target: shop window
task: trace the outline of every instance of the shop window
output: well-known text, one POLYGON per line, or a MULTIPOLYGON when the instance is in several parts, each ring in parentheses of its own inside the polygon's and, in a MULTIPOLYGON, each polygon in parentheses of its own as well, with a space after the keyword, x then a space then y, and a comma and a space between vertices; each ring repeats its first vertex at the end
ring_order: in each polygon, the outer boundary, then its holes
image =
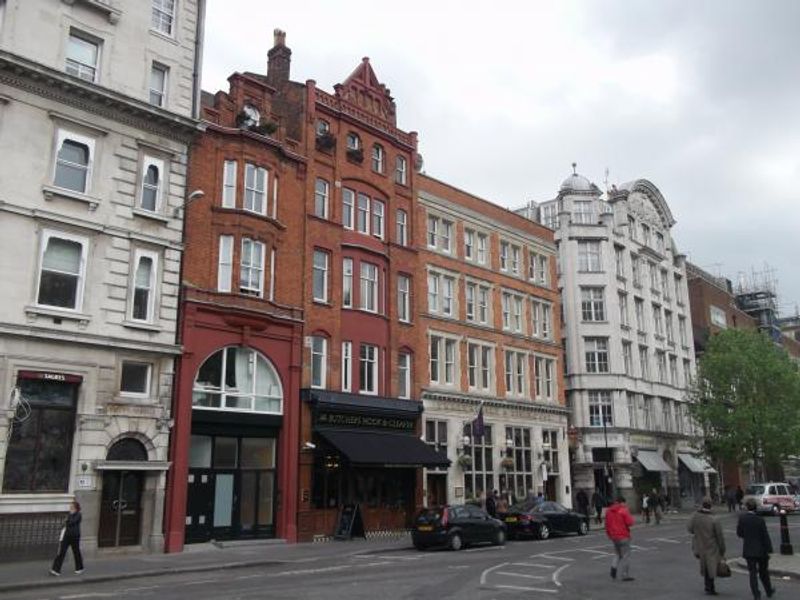
POLYGON ((208 409, 282 414, 282 387, 277 372, 269 361, 256 351, 248 348, 231 346, 217 351, 208 358, 199 369, 195 379, 193 391, 193 407, 200 409, 208 409))
POLYGON ((505 454, 503 458, 505 473, 499 476, 501 490, 509 491, 518 499, 525 498, 534 487, 531 434, 531 429, 523 427, 505 427, 505 454))
MULTIPOLYGON (((425 424, 425 436, 424 441, 435 451, 441 454, 448 459, 448 441, 447 420, 426 419, 425 424)), ((429 467, 428 470, 436 470, 447 471, 447 467, 429 467)))
POLYGON ((492 425, 484 425, 483 435, 473 431, 472 423, 468 423, 464 426, 463 433, 464 439, 469 442, 462 449, 463 454, 470 457, 471 461, 464 466, 464 486, 465 496, 467 500, 479 498, 483 494, 495 489, 494 462, 494 455, 492 437, 492 425))
POLYGON ((64 493, 68 491, 70 470, 72 459, 72 443, 75 420, 78 385, 64 382, 38 379, 19 379, 15 397, 27 407, 29 414, 26 419, 14 422, 7 446, 3 482, 3 493, 64 493))

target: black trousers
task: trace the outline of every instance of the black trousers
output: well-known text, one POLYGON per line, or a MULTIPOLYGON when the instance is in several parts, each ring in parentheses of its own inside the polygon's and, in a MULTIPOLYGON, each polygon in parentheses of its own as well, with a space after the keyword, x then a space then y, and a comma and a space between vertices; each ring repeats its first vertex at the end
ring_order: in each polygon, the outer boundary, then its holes
POLYGON ((73 555, 75 566, 75 570, 78 571, 83 569, 83 561, 79 546, 80 541, 79 537, 66 537, 60 542, 59 551, 53 562, 52 569, 57 572, 60 572, 68 548, 72 548, 73 555))
POLYGON ((765 591, 770 594, 773 588, 772 587, 768 570, 769 562, 769 557, 763 557, 761 558, 746 558, 749 574, 751 591, 755 599, 759 598, 760 594, 758 584, 758 579, 760 579, 765 591))
POLYGON ((704 585, 705 591, 715 591, 715 588, 714 577, 709 577, 709 575, 705 573, 704 578, 704 585))

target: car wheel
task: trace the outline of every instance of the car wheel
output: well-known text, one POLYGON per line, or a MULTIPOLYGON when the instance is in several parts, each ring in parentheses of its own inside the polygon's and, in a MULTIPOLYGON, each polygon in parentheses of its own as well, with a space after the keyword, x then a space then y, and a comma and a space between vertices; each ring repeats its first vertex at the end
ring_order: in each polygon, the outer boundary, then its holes
POLYGON ((415 548, 416 549, 421 551, 426 550, 427 547, 425 545, 418 542, 414 542, 414 544, 413 544, 415 548))
POLYGON ((498 546, 504 545, 506 540, 506 534, 504 530, 498 529, 495 534, 493 541, 492 539, 492 544, 498 546))
POLYGON ((577 531, 578 535, 586 535, 588 532, 588 525, 586 521, 584 520, 580 520, 579 523, 578 529, 577 531))
POLYGON ((547 540, 550 536, 550 530, 548 524, 543 523, 539 526, 538 533, 538 538, 542 540, 547 540))
POLYGON ((455 533, 450 536, 449 545, 450 549, 454 551, 460 551, 463 547, 463 541, 461 536, 459 533, 455 533))

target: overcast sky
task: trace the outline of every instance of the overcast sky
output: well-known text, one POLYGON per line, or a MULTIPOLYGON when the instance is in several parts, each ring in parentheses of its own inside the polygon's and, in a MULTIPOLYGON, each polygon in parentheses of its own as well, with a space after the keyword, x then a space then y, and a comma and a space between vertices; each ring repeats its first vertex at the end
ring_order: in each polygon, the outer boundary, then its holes
POLYGON ((329 93, 368 55, 379 79, 393 91, 400 128, 417 131, 427 173, 506 207, 518 207, 528 200, 552 199, 576 160, 580 172, 603 188, 607 168, 609 184, 646 177, 661 190, 677 221, 672 234, 693 263, 738 282, 739 274, 773 269, 784 314, 794 313, 800 293, 800 1, 672 0, 475 2, 471 0, 383 2, 354 0, 270 2, 261 0, 208 0, 203 77, 204 90, 228 89, 226 79, 233 71, 266 71, 268 49, 272 46, 274 27, 285 30, 292 55, 292 80, 313 79, 329 93))

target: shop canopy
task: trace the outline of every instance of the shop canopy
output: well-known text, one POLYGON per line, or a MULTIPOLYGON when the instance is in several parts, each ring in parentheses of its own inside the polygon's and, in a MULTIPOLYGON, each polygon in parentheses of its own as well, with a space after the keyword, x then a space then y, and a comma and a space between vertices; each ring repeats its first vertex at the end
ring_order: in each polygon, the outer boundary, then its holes
POLYGON ((646 470, 657 472, 669 472, 673 470, 656 451, 643 450, 639 450, 636 458, 646 470))
POLYGON ((682 453, 678 453, 679 460, 691 471, 695 473, 716 473, 716 471, 708 462, 705 458, 689 454, 682 453))
POLYGON ((344 455, 353 464, 369 466, 402 467, 448 467, 451 461, 414 435, 375 431, 364 431, 329 429, 318 429, 317 432, 344 455))

